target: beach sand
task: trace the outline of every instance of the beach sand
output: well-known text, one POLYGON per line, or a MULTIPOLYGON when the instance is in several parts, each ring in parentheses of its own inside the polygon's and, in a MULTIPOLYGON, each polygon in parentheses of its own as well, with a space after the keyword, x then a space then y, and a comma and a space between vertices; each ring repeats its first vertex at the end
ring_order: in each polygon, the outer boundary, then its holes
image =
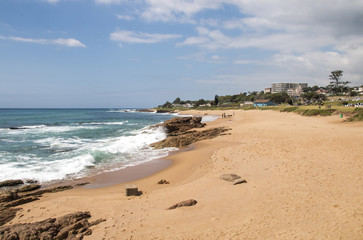
MULTIPOLYGON (((363 239, 363 123, 343 123, 339 116, 323 117, 305 117, 292 113, 282 113, 275 111, 224 111, 233 116, 210 122, 207 127, 215 127, 224 126, 230 128, 229 134, 196 143, 185 151, 181 151, 168 157, 173 162, 171 166, 148 177, 133 181, 143 193, 140 197, 126 197, 124 183, 102 188, 80 188, 52 194, 46 194, 38 201, 23 205, 21 210, 9 224, 40 221, 50 217, 57 217, 78 211, 90 211, 93 219, 104 218, 108 220, 92 227, 93 233, 84 239, 350 239, 363 239), (246 179, 247 183, 235 185, 220 179, 221 174, 234 173, 246 179), (195 206, 166 210, 170 205, 193 198, 199 202, 195 206), (164 178, 171 184, 160 185, 156 183, 164 178)), ((191 111, 184 114, 207 115, 221 115, 223 111, 191 111)))

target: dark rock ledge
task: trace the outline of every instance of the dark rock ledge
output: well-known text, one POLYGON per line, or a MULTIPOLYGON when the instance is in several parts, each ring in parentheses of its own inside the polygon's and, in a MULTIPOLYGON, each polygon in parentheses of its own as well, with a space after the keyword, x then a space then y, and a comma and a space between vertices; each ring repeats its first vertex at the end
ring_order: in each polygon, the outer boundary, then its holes
POLYGON ((214 138, 220 135, 224 135, 229 129, 224 127, 212 128, 205 130, 198 131, 190 129, 198 128, 202 128, 207 124, 201 123, 202 117, 177 117, 155 126, 160 126, 164 127, 167 133, 167 138, 161 141, 152 144, 151 146, 157 149, 168 147, 175 147, 180 148, 191 144, 198 141, 214 138))

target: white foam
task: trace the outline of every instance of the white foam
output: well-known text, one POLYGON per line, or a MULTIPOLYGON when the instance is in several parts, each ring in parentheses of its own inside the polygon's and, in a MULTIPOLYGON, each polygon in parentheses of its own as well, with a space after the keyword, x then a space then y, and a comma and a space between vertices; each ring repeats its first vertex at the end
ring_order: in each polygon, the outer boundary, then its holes
MULTIPOLYGON (((11 155, 1 154, 2 163, 1 168, 0 181, 14 178, 14 175, 21 179, 35 179, 41 182, 64 179, 68 177, 79 177, 86 174, 89 166, 93 166, 102 171, 106 169, 109 171, 136 165, 159 158, 167 156, 170 151, 176 150, 176 148, 167 148, 159 150, 155 150, 150 147, 150 144, 164 139, 167 136, 161 127, 155 128, 146 127, 142 129, 131 132, 129 136, 125 136, 94 140, 74 138, 66 139, 63 138, 49 137, 35 142, 51 149, 65 149, 70 148, 70 151, 58 152, 45 159, 41 159, 32 154, 16 156, 16 161, 10 159, 11 155), (101 163, 110 165, 97 165, 95 157, 102 155, 103 152, 106 157, 110 155, 110 158, 101 163)), ((46 129, 52 127, 44 127, 36 129, 32 129, 33 131, 41 129, 46 129)), ((63 132, 66 129, 62 127, 63 132)), ((73 126, 68 128, 74 128, 73 126)))

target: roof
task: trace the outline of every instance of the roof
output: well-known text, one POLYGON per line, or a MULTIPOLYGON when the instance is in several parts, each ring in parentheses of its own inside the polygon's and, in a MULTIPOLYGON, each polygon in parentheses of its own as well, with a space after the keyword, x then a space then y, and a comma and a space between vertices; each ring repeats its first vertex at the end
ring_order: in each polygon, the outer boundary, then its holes
POLYGON ((258 99, 253 102, 255 103, 266 103, 271 101, 272 102, 270 99, 258 99))

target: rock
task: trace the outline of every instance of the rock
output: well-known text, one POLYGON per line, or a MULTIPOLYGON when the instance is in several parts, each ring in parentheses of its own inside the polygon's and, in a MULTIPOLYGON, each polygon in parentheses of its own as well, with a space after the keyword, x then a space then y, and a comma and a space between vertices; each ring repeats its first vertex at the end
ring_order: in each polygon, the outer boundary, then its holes
POLYGON ((209 139, 216 137, 223 134, 224 132, 228 131, 228 129, 221 127, 217 128, 213 128, 202 131, 195 131, 187 132, 184 134, 176 136, 170 136, 163 140, 158 142, 151 145, 154 149, 161 149, 167 147, 173 147, 180 148, 191 144, 198 141, 209 139))
POLYGON ((27 179, 25 182, 28 184, 35 184, 39 182, 36 180, 31 179, 27 179))
POLYGON ((176 208, 188 206, 192 206, 197 204, 197 201, 193 199, 189 199, 191 200, 186 200, 173 205, 166 210, 169 210, 176 209, 176 208))
POLYGON ((155 112, 155 110, 153 109, 139 109, 135 111, 139 112, 155 112))
POLYGON ((138 196, 139 194, 138 187, 134 184, 128 184, 130 185, 126 185, 125 188, 126 192, 126 196, 138 196))
POLYGON ((232 182, 232 185, 235 185, 243 183, 247 183, 248 182, 244 179, 240 178, 235 180, 232 182))
POLYGON ((169 182, 167 180, 163 179, 159 181, 158 184, 169 184, 169 182))
POLYGON ((24 184, 24 182, 23 181, 18 179, 19 180, 8 180, 0 182, 0 188, 3 187, 17 186, 18 185, 24 184))
POLYGON ((172 110, 168 110, 158 109, 157 108, 156 113, 174 113, 174 111, 172 110))
POLYGON ((181 133, 183 133, 191 129, 196 128, 201 128, 205 126, 206 125, 205 123, 201 123, 202 117, 175 117, 175 118, 168 120, 161 124, 166 130, 166 131, 169 135, 177 135, 181 133))
POLYGON ((1 239, 10 239, 14 240, 31 239, 83 239, 83 235, 88 235, 92 233, 89 228, 93 225, 98 224, 105 220, 97 220, 90 224, 88 220, 91 216, 89 212, 76 212, 78 213, 69 214, 59 218, 50 218, 43 221, 32 223, 15 224, 13 225, 0 227, 0 233, 1 239))
POLYGON ((40 199, 34 196, 28 196, 30 197, 26 197, 20 198, 16 200, 9 202, 5 204, 3 204, 3 207, 12 207, 20 205, 34 201, 39 200, 40 199))
MULTIPOLYGON (((10 208, 0 207, 0 226, 1 226, 10 221, 16 216, 16 212, 20 210, 20 208, 10 208)), ((1 238, 1 234, 0 232, 0 236, 1 238)))
POLYGON ((235 174, 222 174, 220 177, 220 179, 231 182, 233 182, 238 179, 241 179, 241 177, 235 174))
POLYGON ((73 186, 69 185, 65 185, 63 186, 59 186, 46 189, 38 190, 38 191, 22 195, 25 197, 30 196, 40 196, 45 193, 52 193, 68 190, 73 188, 73 186))
POLYGON ((12 191, 7 191, 0 194, 0 204, 6 202, 15 201, 13 200, 19 199, 19 197, 17 193, 12 191))
POLYGON ((27 192, 36 190, 42 187, 40 186, 42 185, 34 184, 29 184, 31 185, 26 185, 16 190, 18 192, 27 192))

